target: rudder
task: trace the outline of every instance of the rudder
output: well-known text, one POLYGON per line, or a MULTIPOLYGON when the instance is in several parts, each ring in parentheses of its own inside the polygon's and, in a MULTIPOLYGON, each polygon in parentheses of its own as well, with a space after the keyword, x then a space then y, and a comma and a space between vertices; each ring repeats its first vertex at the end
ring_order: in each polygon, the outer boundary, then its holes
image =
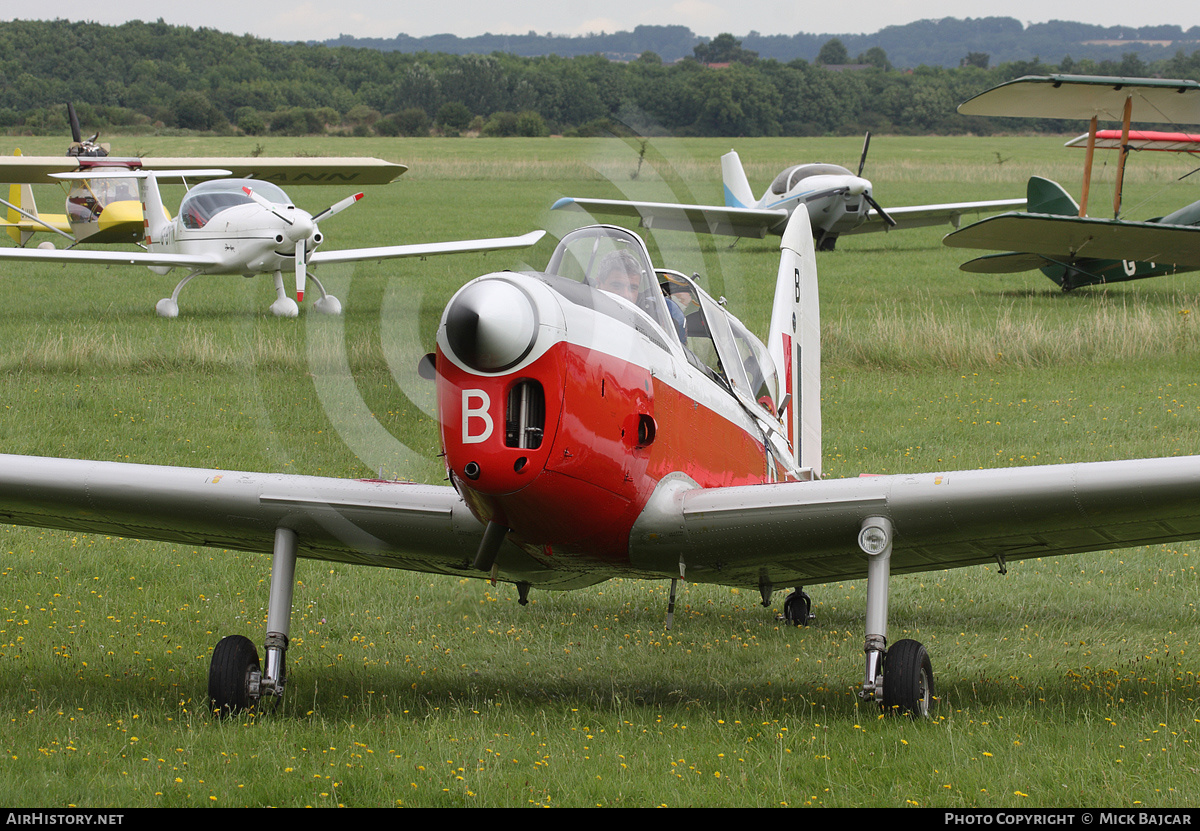
POLYGON ((802 469, 810 468, 813 478, 820 478, 822 461, 821 393, 820 386, 820 325, 817 270, 812 232, 807 210, 793 211, 782 238, 780 263, 771 318, 768 350, 778 369, 788 402, 784 417, 796 464, 802 469))

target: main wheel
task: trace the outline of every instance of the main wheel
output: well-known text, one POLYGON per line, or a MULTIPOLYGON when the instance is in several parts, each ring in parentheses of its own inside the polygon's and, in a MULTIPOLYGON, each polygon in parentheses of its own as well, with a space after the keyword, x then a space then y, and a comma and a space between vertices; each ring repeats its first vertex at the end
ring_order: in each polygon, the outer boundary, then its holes
POLYGON ((935 694, 934 681, 930 658, 924 646, 915 640, 905 639, 893 644, 885 653, 883 664, 883 706, 886 713, 907 713, 914 717, 927 717, 935 694))
POLYGON ((260 672, 259 658, 256 647, 248 638, 238 635, 224 637, 214 649, 210 665, 208 688, 210 711, 217 710, 222 717, 253 708, 257 701, 257 695, 251 696, 251 674, 260 672))
POLYGON ((784 619, 796 626, 806 626, 810 620, 811 612, 811 598, 802 591, 797 590, 787 597, 783 606, 784 619))

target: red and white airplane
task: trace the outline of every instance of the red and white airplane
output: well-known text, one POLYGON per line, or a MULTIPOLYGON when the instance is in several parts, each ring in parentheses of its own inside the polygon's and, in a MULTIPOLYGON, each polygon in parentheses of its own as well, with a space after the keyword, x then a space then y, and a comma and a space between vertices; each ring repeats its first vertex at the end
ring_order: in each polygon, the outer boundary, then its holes
MULTIPOLYGON (((442 313, 432 365, 450 487, 20 456, 0 456, 0 521, 273 553, 264 662, 247 636, 232 635, 217 643, 210 666, 209 697, 220 711, 252 707, 283 696, 295 563, 301 557, 515 583, 522 601, 531 586, 570 590, 620 576, 705 582, 759 590, 765 605, 777 589, 867 577, 863 695, 892 708, 924 716, 935 698, 930 656, 917 641, 886 639, 890 575, 1028 558, 1200 538, 1200 456, 822 480, 816 254, 806 211, 795 211, 784 237, 767 345, 682 274, 655 271, 641 239, 625 229, 597 225, 564 235, 544 273, 489 273, 461 287, 442 313)), ((785 616, 797 625, 809 620, 809 599, 799 588, 784 603, 785 616)))

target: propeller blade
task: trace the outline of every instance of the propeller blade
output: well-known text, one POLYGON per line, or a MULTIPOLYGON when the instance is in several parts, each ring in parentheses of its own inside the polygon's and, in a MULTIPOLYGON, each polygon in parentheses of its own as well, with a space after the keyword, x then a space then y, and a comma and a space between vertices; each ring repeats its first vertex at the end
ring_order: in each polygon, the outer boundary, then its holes
POLYGON ((327 217, 333 216, 354 204, 365 196, 360 192, 344 199, 338 202, 312 217, 315 222, 327 217))
POLYGON ((306 281, 306 265, 305 261, 306 253, 306 240, 301 240, 297 241, 295 252, 296 276, 296 297, 297 303, 303 302, 304 293, 306 281))
POLYGON ((242 190, 256 203, 276 216, 289 225, 293 225, 294 221, 290 218, 282 214, 276 209, 275 205, 265 198, 255 192, 249 187, 243 186, 242 190))
POLYGON ((890 227, 895 227, 897 224, 895 220, 889 216, 883 208, 868 194, 864 192, 863 197, 868 203, 880 216, 887 224, 890 227))
POLYGON ((70 126, 72 135, 72 139, 75 143, 82 144, 82 136, 78 118, 72 103, 68 102, 67 104, 70 126))
POLYGON ((864 143, 857 174, 861 178, 865 166, 871 137, 871 133, 868 131, 865 135, 864 143))

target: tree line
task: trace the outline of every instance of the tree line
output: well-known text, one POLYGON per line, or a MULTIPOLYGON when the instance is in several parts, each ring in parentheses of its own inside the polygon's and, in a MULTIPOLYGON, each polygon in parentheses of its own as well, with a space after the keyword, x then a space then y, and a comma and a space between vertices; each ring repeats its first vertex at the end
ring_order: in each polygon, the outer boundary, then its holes
POLYGON ((692 57, 672 63, 649 51, 626 63, 595 55, 573 57, 384 52, 375 49, 278 42, 159 22, 133 22, 113 27, 64 21, 0 23, 0 128, 9 132, 62 133, 67 131, 65 102, 73 101, 86 130, 190 130, 229 134, 457 135, 469 132, 495 136, 590 135, 622 130, 682 136, 791 136, 852 134, 868 130, 905 134, 955 134, 1023 130, 1065 131, 1077 125, 1061 122, 968 118, 955 113, 957 104, 994 85, 1023 75, 1061 72, 1200 79, 1200 50, 1148 64, 1129 52, 1118 61, 1062 60, 1052 66, 1037 59, 991 65, 987 53, 970 52, 955 66, 894 70, 884 49, 875 47, 854 56, 838 38, 826 41, 815 61, 764 59, 728 33, 694 47, 692 57))

